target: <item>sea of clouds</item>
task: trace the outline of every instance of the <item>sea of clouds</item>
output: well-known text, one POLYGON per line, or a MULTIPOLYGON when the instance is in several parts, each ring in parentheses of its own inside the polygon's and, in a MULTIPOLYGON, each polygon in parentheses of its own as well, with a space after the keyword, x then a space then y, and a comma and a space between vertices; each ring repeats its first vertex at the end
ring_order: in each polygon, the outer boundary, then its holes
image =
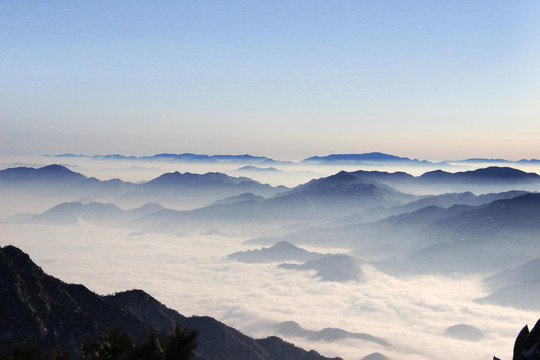
POLYGON ((522 325, 535 323, 538 313, 477 303, 472 300, 487 295, 479 284, 483 276, 418 276, 407 278, 397 278, 380 272, 368 265, 364 265, 365 281, 340 283, 319 281, 312 272, 277 269, 277 263, 247 264, 226 259, 226 254, 253 248, 242 243, 247 239, 212 235, 194 235, 132 234, 128 230, 104 228, 88 224, 73 226, 22 225, 4 223, 0 228, 0 244, 18 246, 49 274, 71 283, 80 283, 102 295, 135 288, 143 289, 163 303, 185 315, 209 315, 254 337, 273 335, 270 325, 283 321, 295 321, 305 329, 318 330, 328 327, 340 328, 352 332, 367 333, 387 340, 393 347, 389 348, 364 340, 352 339, 335 342, 313 341, 304 338, 282 337, 306 349, 314 349, 326 356, 339 356, 347 360, 355 360, 377 351, 391 358, 417 360, 490 359, 495 355, 503 359, 510 359, 514 340, 522 325), (464 323, 480 328, 484 333, 484 338, 476 342, 456 339, 443 335, 447 327, 464 323))

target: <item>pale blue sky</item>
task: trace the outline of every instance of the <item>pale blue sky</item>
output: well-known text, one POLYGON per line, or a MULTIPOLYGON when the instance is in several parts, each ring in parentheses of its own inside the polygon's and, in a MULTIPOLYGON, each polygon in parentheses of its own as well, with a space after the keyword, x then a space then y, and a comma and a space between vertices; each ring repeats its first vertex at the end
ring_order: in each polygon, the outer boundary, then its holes
POLYGON ((141 155, 163 152, 246 153, 293 159, 314 155, 379 151, 418 158, 441 159, 472 157, 540 158, 540 1, 302 1, 5 1, 0 3, 0 130, 2 154, 80 153, 93 154, 117 153, 141 155))

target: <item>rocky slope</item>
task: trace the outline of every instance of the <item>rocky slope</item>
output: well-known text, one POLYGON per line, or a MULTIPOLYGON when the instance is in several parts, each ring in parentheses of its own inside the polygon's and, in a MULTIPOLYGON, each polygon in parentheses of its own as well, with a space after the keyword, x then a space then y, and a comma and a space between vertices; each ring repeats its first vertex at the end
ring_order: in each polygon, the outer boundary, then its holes
POLYGON ((251 359, 255 360, 288 359, 320 360, 327 359, 314 351, 306 351, 275 337, 263 339, 254 339, 210 317, 193 317, 187 318, 160 303, 142 290, 133 290, 106 296, 97 295, 82 285, 68 284, 45 273, 21 250, 12 246, 0 247, 0 356, 9 354, 14 346, 28 341, 44 351, 60 348, 75 358, 81 339, 98 339, 109 329, 115 328, 126 332, 137 342, 144 341, 152 329, 159 336, 169 335, 176 324, 199 332, 198 339, 197 358, 206 360, 251 359))

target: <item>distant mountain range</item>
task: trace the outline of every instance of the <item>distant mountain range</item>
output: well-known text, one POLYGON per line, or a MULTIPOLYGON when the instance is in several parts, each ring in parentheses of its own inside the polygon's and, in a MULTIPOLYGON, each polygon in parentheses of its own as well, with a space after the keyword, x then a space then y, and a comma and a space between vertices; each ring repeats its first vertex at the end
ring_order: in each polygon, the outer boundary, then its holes
POLYGON ((113 160, 145 160, 149 161, 154 160, 168 161, 191 162, 222 163, 241 163, 264 164, 292 163, 288 161, 278 161, 267 157, 259 156, 254 156, 246 154, 242 155, 212 155, 188 153, 177 154, 167 153, 163 153, 150 156, 143 156, 139 157, 131 156, 126 156, 118 154, 104 155, 80 155, 67 153, 65 154, 54 155, 54 157, 67 158, 87 158, 113 160))
POLYGON ((0 247, 0 340, 0 356, 9 356, 12 348, 25 342, 30 342, 40 350, 49 351, 58 348, 74 356, 82 339, 95 339, 104 334, 107 329, 115 328, 127 332, 136 343, 146 339, 152 329, 157 336, 169 335, 175 325, 198 331, 196 355, 197 360, 235 360, 239 359, 268 360, 328 360, 313 350, 308 352, 273 336, 262 339, 253 339, 210 317, 185 317, 160 303, 142 290, 132 290, 105 296, 95 294, 82 285, 65 283, 43 272, 24 252, 13 246, 0 247))
POLYGON ((267 197, 289 189, 283 186, 273 187, 245 177, 233 177, 220 173, 193 174, 188 172, 184 173, 176 172, 164 174, 145 183, 136 184, 116 179, 103 181, 74 172, 61 165, 51 165, 39 168, 20 167, 0 170, 0 189, 7 200, 21 203, 20 198, 28 199, 31 204, 41 200, 60 202, 67 202, 87 196, 100 202, 112 202, 120 206, 135 207, 151 202, 161 204, 168 207, 185 208, 193 208, 206 205, 215 200, 250 192, 261 196, 267 197))
POLYGON ((459 160, 456 162, 473 163, 540 163, 540 159, 523 159, 515 161, 503 159, 499 159, 479 158, 473 158, 464 160, 459 160))
POLYGON ((434 194, 439 193, 472 191, 477 193, 496 192, 515 190, 519 190, 536 191, 540 190, 540 175, 533 173, 523 171, 509 167, 503 167, 492 166, 469 171, 455 172, 449 172, 441 170, 430 171, 418 176, 413 176, 404 172, 363 171, 347 172, 352 176, 370 179, 389 186, 401 191, 422 194, 434 194))
MULTIPOLYGON (((402 172, 392 173, 373 171, 340 172, 331 176, 315 179, 291 189, 263 184, 245 177, 233 177, 220 173, 195 174, 175 172, 163 174, 145 183, 137 184, 122 181, 118 179, 102 181, 79 174, 59 165, 52 165, 41 168, 12 168, 0 171, 0 189, 5 199, 16 204, 21 203, 20 199, 31 198, 30 203, 42 201, 54 204, 63 203, 36 217, 17 217, 18 221, 32 219, 39 222, 76 223, 77 219, 96 222, 100 219, 109 224, 122 222, 138 231, 178 232, 195 231, 204 232, 218 230, 242 231, 265 230, 302 223, 344 225, 380 220, 389 216, 412 212, 431 206, 440 208, 426 213, 432 217, 443 211, 446 218, 459 208, 445 209, 455 204, 475 206, 499 199, 509 198, 525 194, 525 189, 540 190, 540 175, 505 167, 491 167, 472 171, 452 173, 441 171, 428 172, 417 177, 402 172), (425 196, 411 195, 395 189, 399 187, 423 190, 433 187, 443 189, 456 188, 463 189, 523 189, 476 196, 470 192, 425 196), (73 204, 73 199, 93 199, 92 204, 73 204), (146 203, 160 204, 159 208, 155 206, 134 211, 146 203), (194 209, 180 211, 171 209, 181 207, 194 209), (133 209, 128 211, 119 209, 117 205, 133 209)), ((349 237, 345 236, 336 239, 341 243, 349 237)), ((320 238, 321 231, 314 239, 320 238)))
MULTIPOLYGON (((370 152, 368 153, 334 154, 322 156, 313 156, 303 159, 300 163, 323 164, 351 164, 374 163, 395 163, 423 165, 435 164, 448 165, 451 163, 468 163, 472 164, 476 163, 521 164, 533 164, 540 163, 540 159, 523 159, 515 161, 503 159, 479 158, 473 158, 458 160, 446 160, 438 162, 434 162, 426 160, 413 159, 380 152, 370 152)), ((62 158, 85 158, 115 160, 144 160, 149 161, 154 160, 188 162, 219 163, 273 164, 294 164, 292 161, 275 160, 271 158, 262 156, 255 156, 247 154, 241 155, 214 155, 187 153, 178 154, 168 153, 164 153, 148 156, 127 156, 118 154, 100 155, 87 155, 66 153, 57 155, 44 155, 46 156, 62 158)))
MULTIPOLYGON (((174 172, 164 174, 146 183, 134 184, 116 179, 104 181, 84 176, 59 165, 52 165, 41 168, 13 168, 0 171, 0 189, 2 196, 15 204, 21 199, 30 198, 30 203, 46 197, 56 204, 40 214, 18 216, 12 220, 20 222, 37 222, 53 224, 74 224, 81 220, 104 225, 121 225, 137 232, 186 233, 190 232, 248 236, 308 223, 313 226, 279 237, 254 238, 251 243, 273 245, 283 240, 294 245, 304 244, 348 248, 359 258, 376 262, 376 266, 390 272, 463 272, 498 271, 533 259, 530 255, 540 250, 537 235, 540 231, 540 193, 526 193, 526 189, 540 189, 540 175, 506 167, 490 167, 471 171, 451 173, 442 171, 432 171, 416 177, 408 174, 371 171, 340 172, 331 176, 315 179, 291 189, 266 185, 244 177, 233 177, 220 173, 195 174, 174 172), (447 193, 440 195, 413 195, 397 190, 397 186, 407 186, 418 189, 441 188, 515 189, 511 191, 475 195, 470 192, 447 193), (200 204, 191 210, 172 210, 172 206, 186 206, 186 204, 200 204), (116 204, 136 203, 132 210, 122 210, 116 204), (89 203, 72 202, 82 198, 97 200, 89 203)), ((315 263, 293 264, 290 268, 305 269, 315 263)), ((324 278, 318 264, 314 269, 324 278)))
POLYGON ((410 159, 410 158, 386 154, 378 152, 370 152, 372 153, 354 154, 335 154, 324 156, 314 156, 302 160, 303 163, 307 163, 324 164, 324 163, 349 164, 367 163, 376 162, 392 162, 424 164, 430 164, 430 162, 425 160, 410 159))

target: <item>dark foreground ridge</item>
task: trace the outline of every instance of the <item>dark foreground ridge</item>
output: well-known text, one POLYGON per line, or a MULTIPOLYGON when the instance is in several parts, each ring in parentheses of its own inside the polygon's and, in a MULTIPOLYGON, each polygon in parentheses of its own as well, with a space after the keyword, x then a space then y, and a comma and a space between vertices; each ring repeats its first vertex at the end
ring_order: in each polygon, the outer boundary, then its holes
MULTIPOLYGON (((528 325, 525 325, 518 335, 514 345, 513 354, 513 360, 540 360, 540 320, 538 320, 533 329, 529 331, 528 325)), ((493 356, 493 360, 501 360, 498 358, 493 356)))
POLYGON ((148 341, 151 332, 161 338, 170 337, 177 325, 184 329, 195 330, 198 334, 194 359, 209 360, 249 359, 258 360, 283 359, 318 360, 329 359, 313 351, 306 351, 276 337, 261 339, 254 339, 210 317, 186 317, 160 303, 142 290, 133 290, 106 296, 97 295, 82 285, 69 284, 44 273, 41 268, 34 263, 26 253, 13 246, 0 247, 0 359, 10 356, 13 349, 24 344, 30 344, 40 351, 49 353, 54 350, 59 350, 68 354, 71 359, 79 358, 81 341, 97 341, 110 333, 111 329, 127 334, 134 343, 140 345, 148 341))

